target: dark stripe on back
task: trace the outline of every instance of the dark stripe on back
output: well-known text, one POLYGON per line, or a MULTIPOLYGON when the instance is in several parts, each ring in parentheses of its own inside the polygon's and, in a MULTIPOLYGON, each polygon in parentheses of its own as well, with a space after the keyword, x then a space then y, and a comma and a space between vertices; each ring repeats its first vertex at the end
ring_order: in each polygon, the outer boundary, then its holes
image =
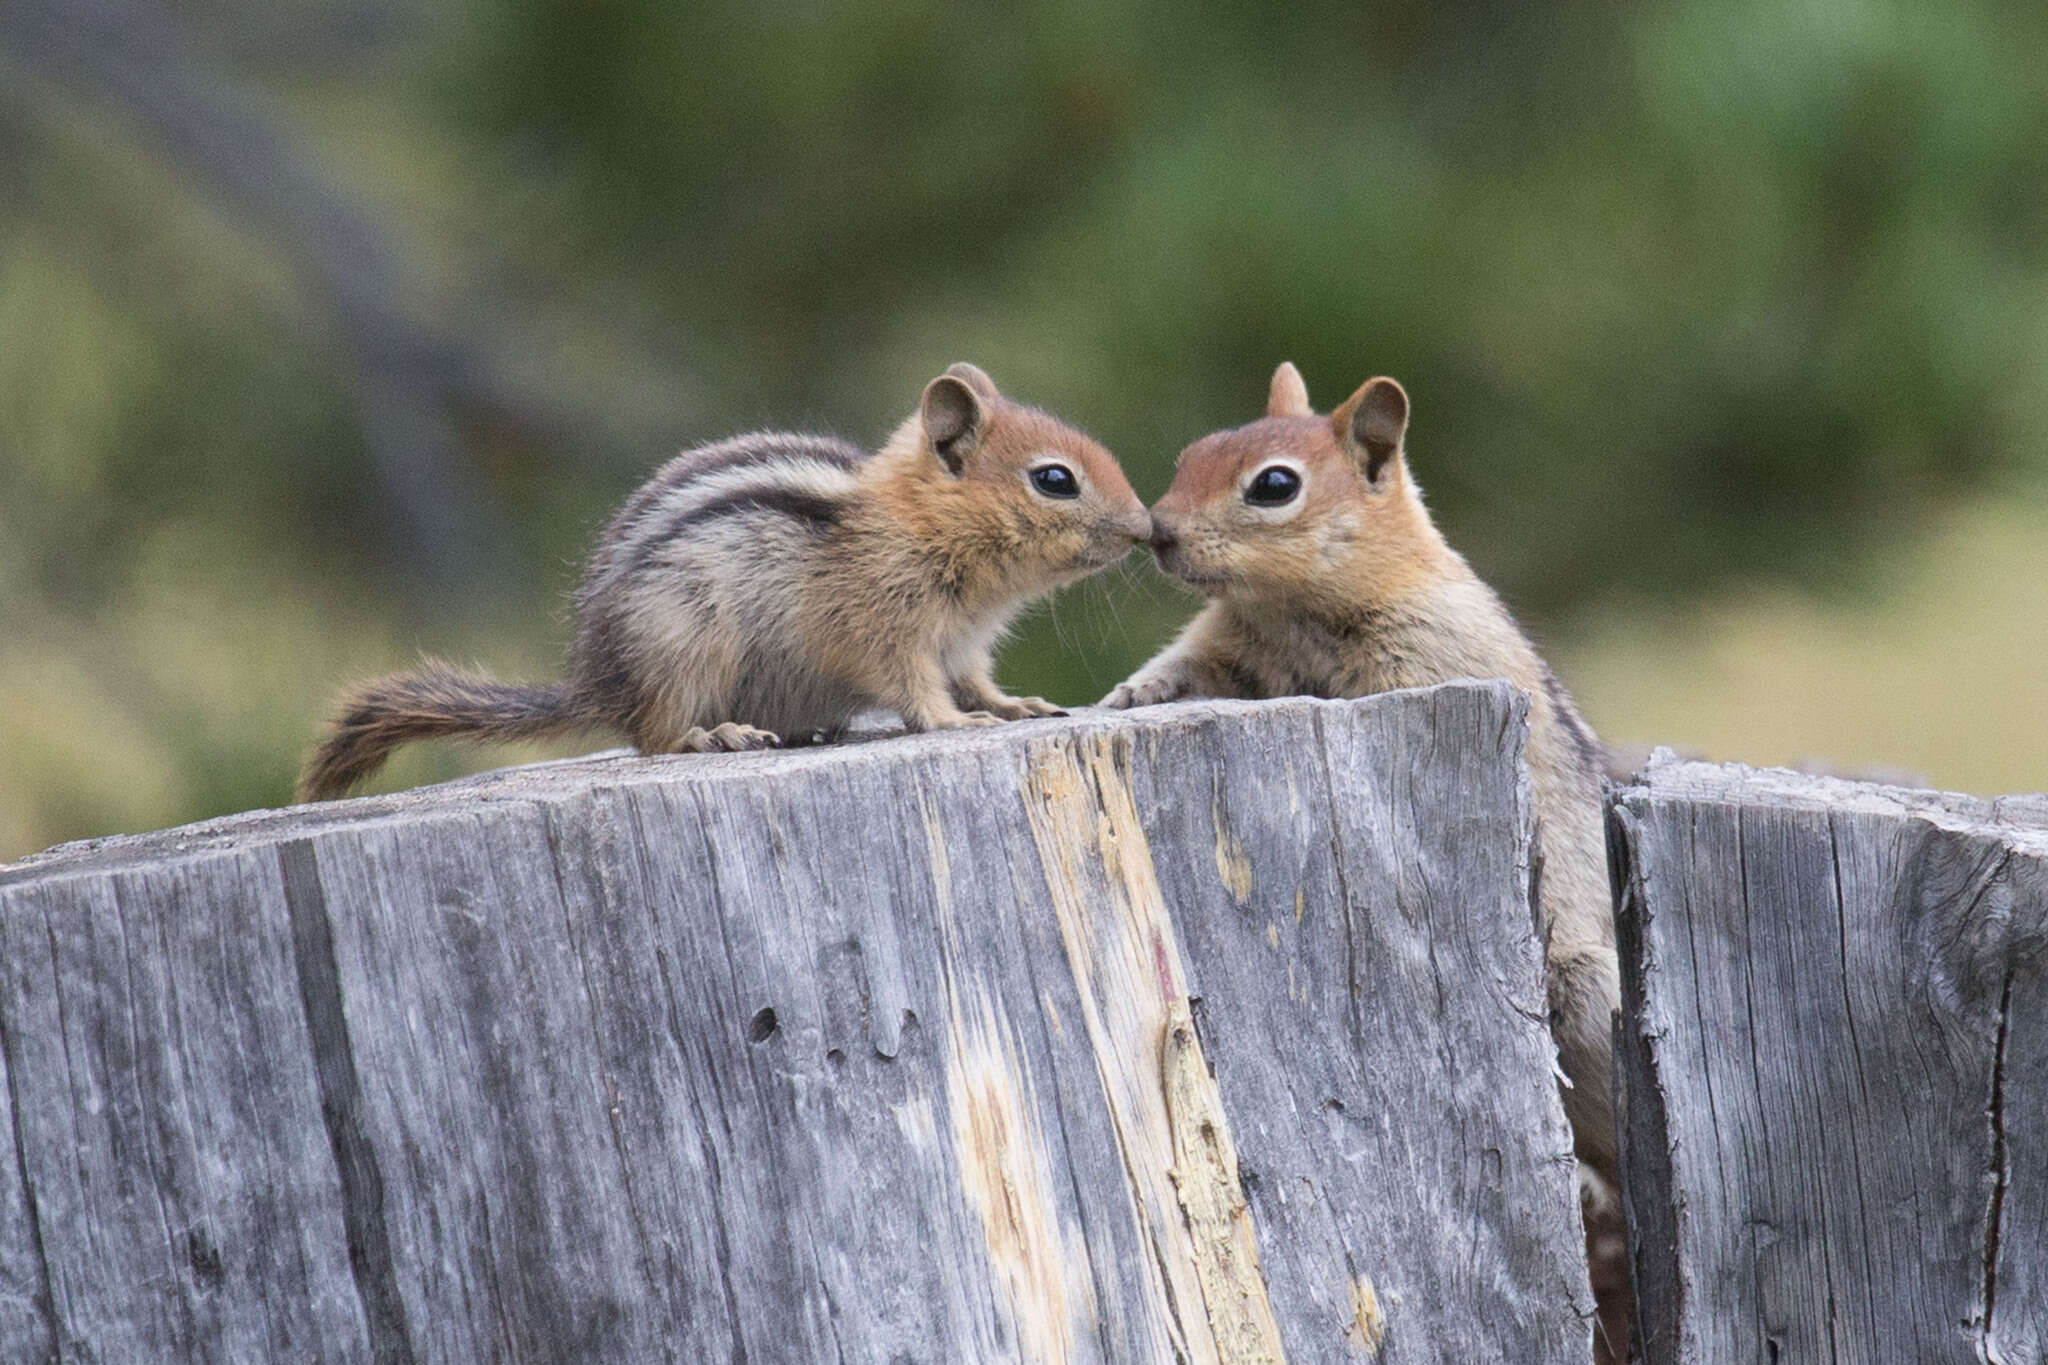
POLYGON ((638 545, 629 571, 636 573, 650 565, 666 548, 709 521, 764 512, 794 521, 809 533, 822 535, 838 527, 845 508, 841 500, 804 490, 770 484, 738 489, 683 509, 638 545))
POLYGON ((668 494, 712 474, 775 463, 813 463, 851 472, 869 457, 865 450, 839 438, 775 433, 754 433, 694 448, 672 459, 631 495, 614 519, 607 537, 614 542, 629 538, 634 527, 668 494))
POLYGON ((777 460, 792 461, 812 461, 829 464, 845 470, 855 469, 869 457, 867 452, 847 441, 829 437, 772 434, 744 436, 701 449, 709 457, 716 451, 717 458, 699 466, 698 472, 708 473, 758 465, 777 460))

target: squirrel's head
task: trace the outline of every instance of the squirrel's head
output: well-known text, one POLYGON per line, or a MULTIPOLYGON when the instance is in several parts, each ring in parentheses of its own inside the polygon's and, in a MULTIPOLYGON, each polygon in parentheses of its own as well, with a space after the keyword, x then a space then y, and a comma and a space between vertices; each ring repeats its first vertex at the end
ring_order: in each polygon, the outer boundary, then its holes
POLYGON ((919 534, 963 558, 988 557, 982 568, 991 580, 1021 589, 1051 588, 1113 563, 1151 535, 1151 518, 1112 455, 1096 441, 1041 411, 1005 398, 982 370, 965 362, 953 365, 925 387, 918 412, 900 428, 888 447, 911 473, 906 511, 919 534))
POLYGON ((1319 594, 1355 591, 1359 576, 1403 572, 1436 540, 1405 466, 1404 441, 1410 407, 1405 391, 1393 378, 1371 378, 1327 418, 1315 415, 1299 370, 1283 362, 1272 377, 1265 417, 1242 427, 1205 436, 1182 451, 1170 489, 1153 508, 1155 553, 1163 570, 1211 596, 1319 594))

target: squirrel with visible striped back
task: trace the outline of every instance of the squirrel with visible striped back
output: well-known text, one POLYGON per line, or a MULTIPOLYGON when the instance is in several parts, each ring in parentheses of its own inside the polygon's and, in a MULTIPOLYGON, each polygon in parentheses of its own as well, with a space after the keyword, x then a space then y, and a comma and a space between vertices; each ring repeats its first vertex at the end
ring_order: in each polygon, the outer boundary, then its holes
POLYGON ((841 728, 862 709, 893 709, 913 732, 1062 713, 1046 700, 1007 696, 992 679, 993 645, 1029 601, 1113 563, 1150 535, 1150 517, 1108 450, 1045 413, 1005 398, 982 370, 963 362, 930 381, 915 412, 875 454, 834 438, 761 432, 690 450, 667 463, 623 505, 599 538, 574 604, 575 633, 562 683, 515 686, 431 662, 351 689, 302 776, 301 799, 336 797, 374 772, 397 745, 434 736, 516 741, 584 730, 615 730, 644 753, 750 750, 841 728))
POLYGON ((1550 1021, 1567 1080, 1562 1097, 1580 1157, 1611 1185, 1616 1179, 1610 1020, 1620 996, 1602 813, 1602 748, 1560 684, 1501 601, 1435 528, 1406 465, 1408 397, 1396 380, 1372 378, 1327 418, 1315 415, 1299 371, 1284 362, 1273 376, 1264 418, 1196 441, 1181 454, 1169 492, 1154 506, 1153 548, 1161 568, 1210 599, 1178 639, 1107 696, 1103 705, 1122 708, 1192 697, 1358 696, 1464 678, 1504 677, 1530 696, 1528 760, 1535 813, 1535 897, 1545 940, 1550 1021))

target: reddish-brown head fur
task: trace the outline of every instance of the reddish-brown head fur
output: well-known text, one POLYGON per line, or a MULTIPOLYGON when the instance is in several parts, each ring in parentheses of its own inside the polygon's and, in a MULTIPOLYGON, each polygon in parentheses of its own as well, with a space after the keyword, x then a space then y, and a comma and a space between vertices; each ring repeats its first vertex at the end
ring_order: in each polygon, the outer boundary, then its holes
POLYGON ((997 594, 1043 591, 1112 563, 1149 536, 1152 521, 1112 455, 1093 439, 1043 412, 1004 397, 984 372, 961 362, 928 384, 917 413, 900 427, 880 458, 886 473, 883 501, 909 534, 956 563, 962 574, 997 594))
POLYGON ((1212 595, 1359 600, 1397 591, 1447 551, 1431 525, 1406 469, 1403 446, 1408 410, 1406 394, 1392 378, 1371 379, 1327 418, 1315 416, 1298 370, 1283 362, 1272 379, 1266 416, 1245 426, 1205 436, 1182 451, 1171 488, 1154 507, 1154 544, 1163 569, 1212 595))

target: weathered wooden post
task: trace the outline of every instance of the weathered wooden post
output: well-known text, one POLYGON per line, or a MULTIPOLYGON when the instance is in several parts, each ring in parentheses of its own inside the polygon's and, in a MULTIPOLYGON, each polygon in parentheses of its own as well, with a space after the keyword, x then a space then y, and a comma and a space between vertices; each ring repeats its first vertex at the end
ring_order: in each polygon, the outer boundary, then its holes
POLYGON ((1585 1362, 1591 1343, 1569 1140, 1555 1094, 1531 912, 1521 699, 1497 683, 1338 703, 1206 704, 773 755, 549 764, 392 798, 252 816, 49 854, 0 872, 0 1358, 131 1360, 1303 1361, 1585 1362))
POLYGON ((1624 1167, 1635 1235, 1638 1298, 1648 1365, 1739 1361, 2034 1362, 2048 1360, 2048 902, 2048 800, 1987 802, 1771 772, 1664 761, 1618 795, 1609 820, 1622 920, 1625 999, 1617 1064, 1625 1090, 1624 1167))

